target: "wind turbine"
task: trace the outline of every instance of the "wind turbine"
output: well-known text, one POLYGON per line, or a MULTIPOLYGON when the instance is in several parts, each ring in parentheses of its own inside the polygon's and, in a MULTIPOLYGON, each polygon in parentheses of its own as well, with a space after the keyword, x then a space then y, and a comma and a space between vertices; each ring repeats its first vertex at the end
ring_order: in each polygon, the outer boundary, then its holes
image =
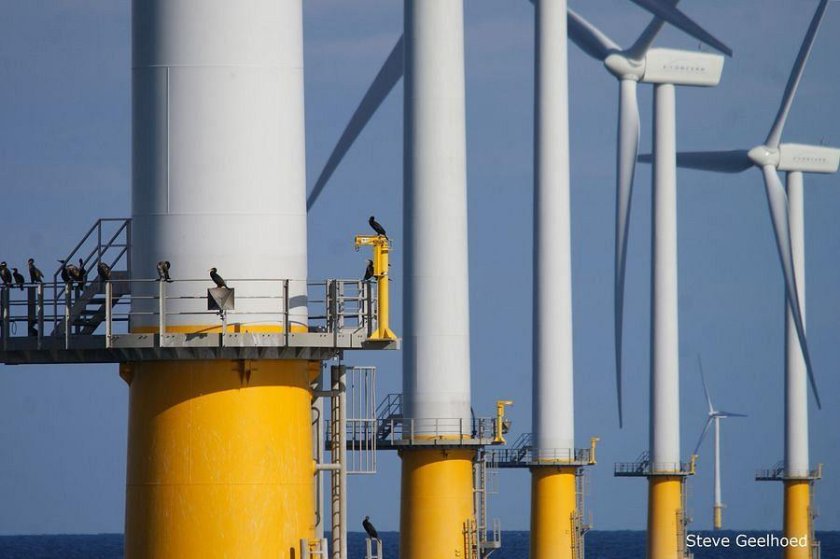
MULTIPOLYGON (((818 406, 820 402, 805 343, 805 297, 804 210, 803 173, 836 173, 840 167, 840 150, 823 146, 781 143, 782 132, 818 30, 827 7, 827 0, 820 0, 789 77, 778 112, 765 143, 749 150, 680 153, 677 159, 679 166, 735 174, 754 166, 762 168, 780 259, 785 273, 786 289, 785 322, 785 457, 782 472, 756 476, 761 480, 780 480, 784 482, 784 507, 783 534, 791 538, 813 538, 810 487, 820 474, 810 471, 808 445, 808 385, 809 381, 818 406), (778 176, 778 171, 786 171, 787 196, 778 176)), ((785 558, 810 557, 810 546, 806 548, 785 548, 785 558)))
POLYGON ((701 360, 698 354, 698 364, 705 397, 707 403, 708 409, 707 419, 693 453, 696 456, 709 430, 710 426, 714 425, 714 494, 713 517, 713 526, 716 531, 722 528, 722 510, 725 506, 722 502, 721 489, 720 446, 720 420, 730 417, 748 417, 744 414, 724 411, 715 409, 711 400, 705 378, 701 360))
MULTIPOLYGON (((807 374, 817 405, 821 409, 821 403, 807 345, 798 276, 794 261, 787 196, 777 171, 787 171, 789 188, 791 181, 801 184, 803 172, 820 173, 835 173, 840 165, 840 150, 828 147, 799 144, 781 144, 781 136, 818 29, 825 13, 828 0, 821 0, 813 17, 788 80, 776 118, 764 143, 747 150, 680 152, 677 156, 677 166, 726 173, 738 173, 754 167, 761 168, 779 257, 785 281, 786 298, 792 314, 792 324, 799 343, 807 374)), ((651 155, 641 155, 638 161, 651 162, 651 155)))

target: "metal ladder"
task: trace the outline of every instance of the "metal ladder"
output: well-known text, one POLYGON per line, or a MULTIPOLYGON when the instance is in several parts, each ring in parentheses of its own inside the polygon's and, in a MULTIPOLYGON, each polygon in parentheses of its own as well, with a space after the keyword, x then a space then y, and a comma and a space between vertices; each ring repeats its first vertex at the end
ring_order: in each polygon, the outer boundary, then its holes
POLYGON ((100 261, 106 264, 112 269, 112 306, 117 304, 122 296, 129 294, 130 289, 127 281, 130 277, 131 220, 127 218, 104 218, 97 220, 94 224, 64 259, 66 264, 75 264, 78 260, 82 261, 88 277, 93 277, 93 281, 85 281, 82 287, 74 283, 64 284, 61 278, 61 266, 53 273, 53 281, 56 285, 55 296, 52 302, 55 320, 52 334, 60 336, 70 333, 90 335, 101 325, 106 316, 105 283, 98 279, 97 267, 100 261), (60 306, 64 307, 62 312, 60 306))

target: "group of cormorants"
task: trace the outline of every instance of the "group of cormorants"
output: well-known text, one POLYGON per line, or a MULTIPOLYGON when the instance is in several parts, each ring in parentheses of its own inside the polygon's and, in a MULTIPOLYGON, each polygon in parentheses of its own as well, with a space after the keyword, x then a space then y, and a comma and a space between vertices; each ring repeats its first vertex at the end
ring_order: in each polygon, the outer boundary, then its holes
MULTIPOLYGON (((62 281, 66 284, 77 284, 83 287, 87 280, 87 271, 85 267, 84 260, 80 258, 78 266, 59 259, 61 265, 60 274, 62 281)), ((25 283, 25 277, 15 267, 10 271, 5 260, 0 265, 0 281, 3 287, 10 288, 16 285, 19 289, 23 290, 25 283)), ((28 267, 30 278, 30 283, 34 284, 43 283, 44 276, 31 257, 28 261, 28 267)), ((172 282, 169 272, 171 265, 169 261, 163 260, 157 263, 158 281, 172 282)), ((110 281, 112 272, 111 267, 100 259, 97 265, 98 276, 101 280, 110 281)), ((228 288, 226 282, 218 273, 217 268, 213 267, 209 270, 211 280, 220 288, 228 288)), ((385 229, 376 221, 374 216, 370 216, 368 222, 372 229, 379 235, 388 238, 385 229)), ((368 259, 363 281, 369 281, 374 275, 374 268, 373 261, 368 259)))
MULTIPOLYGON (((22 291, 25 283, 25 278, 18 270, 18 268, 13 268, 10 273, 7 263, 4 261, 0 263, 0 277, 3 287, 10 288, 15 285, 22 291)), ((28 265, 31 283, 43 283, 43 273, 34 265, 34 261, 31 257, 28 261, 28 265)))

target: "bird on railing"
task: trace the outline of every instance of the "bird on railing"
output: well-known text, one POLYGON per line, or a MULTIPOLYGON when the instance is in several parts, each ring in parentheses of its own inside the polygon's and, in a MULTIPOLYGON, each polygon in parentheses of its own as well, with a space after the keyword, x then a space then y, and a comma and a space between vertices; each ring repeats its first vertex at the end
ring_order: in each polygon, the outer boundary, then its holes
POLYGON ((378 533, 373 525, 369 520, 369 516, 365 516, 362 524, 364 529, 368 535, 372 539, 379 540, 378 533))
POLYGON ((384 228, 376 221, 374 216, 370 216, 368 223, 378 235, 384 236, 387 240, 387 234, 384 228))
POLYGON ((372 260, 368 259, 368 263, 363 279, 363 281, 369 281, 374 275, 374 265, 372 260))
POLYGON ((21 291, 24 289, 25 279, 23 275, 19 273, 18 268, 13 268, 13 278, 16 284, 21 291))
POLYGON ((157 264, 158 281, 172 282, 169 275, 170 266, 170 262, 166 260, 161 260, 157 264))
POLYGON ((12 276, 9 270, 8 271, 7 263, 4 261, 0 263, 0 279, 5 287, 12 287, 12 276))
POLYGON ((79 265, 76 280, 82 285, 84 285, 87 279, 87 271, 85 267, 83 259, 79 257, 79 265))
POLYGON ((225 280, 217 273, 217 269, 214 267, 209 270, 210 273, 210 277, 214 282, 218 288, 227 288, 225 280))
POLYGON ((43 283, 43 273, 35 265, 33 258, 28 258, 28 266, 30 278, 30 283, 43 283))
POLYGON ((111 267, 104 262, 100 260, 97 265, 97 269, 99 276, 100 280, 110 281, 111 277, 111 267))
POLYGON ((69 267, 75 268, 75 266, 66 264, 66 260, 57 260, 61 265, 60 274, 62 281, 66 284, 71 282, 71 277, 69 267))

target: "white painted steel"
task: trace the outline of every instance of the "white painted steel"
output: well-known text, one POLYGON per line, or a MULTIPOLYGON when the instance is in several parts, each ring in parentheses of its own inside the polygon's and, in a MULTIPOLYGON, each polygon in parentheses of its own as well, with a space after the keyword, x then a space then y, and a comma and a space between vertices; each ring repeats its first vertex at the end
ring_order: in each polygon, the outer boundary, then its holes
POLYGON ((709 87, 718 85, 721 78, 724 62, 723 56, 714 54, 670 49, 653 48, 648 50, 645 57, 644 72, 641 82, 650 83, 668 83, 678 85, 701 86, 709 87))
MULTIPOLYGON (((808 397, 807 371, 789 305, 784 303, 785 313, 785 461, 785 474, 791 476, 807 476, 809 468, 808 397)), ((788 172, 786 181, 791 242, 794 265, 803 324, 806 325, 804 214, 803 176, 801 172, 788 172)))
POLYGON ((534 217, 533 386, 533 425, 535 458, 566 456, 574 458, 573 354, 569 153, 566 0, 536 0, 535 5, 535 53, 535 176, 534 217))
POLYGON ((653 469, 665 471, 678 469, 680 460, 679 367, 677 252, 676 144, 675 105, 675 87, 670 84, 654 85, 654 150, 653 189, 651 323, 651 362, 650 449, 653 469))
POLYGON ((800 144, 780 144, 779 149, 779 159, 777 167, 778 171, 795 171, 815 173, 836 173, 840 167, 840 150, 835 148, 800 144))
MULTIPOLYGON (((419 419, 415 425, 420 434, 433 427, 422 419, 450 418, 464 422, 464 428, 470 425, 470 371, 466 172, 465 95, 463 19, 462 0, 405 0, 405 58, 404 195, 405 261, 403 374, 404 416, 419 419)), ((440 429, 457 433, 462 426, 452 423, 440 429)))
MULTIPOLYGON (((218 0, 134 0, 133 5, 133 132, 132 261, 134 278, 154 278, 157 261, 171 260, 173 278, 207 278, 207 284, 173 284, 167 292, 174 297, 195 294, 203 297, 211 284, 207 270, 216 266, 223 278, 282 278, 296 280, 291 286, 294 321, 306 323, 306 234, 302 20, 301 0, 250 0, 246 10, 240 3, 218 0)), ((282 295, 281 284, 228 284, 236 289, 237 311, 265 310, 267 301, 246 301, 249 296, 282 295)), ((169 326, 219 324, 214 316, 172 315, 166 319, 169 326)), ((170 302, 170 314, 206 310, 205 300, 170 302)), ((230 316, 230 322, 266 323, 267 316, 247 315, 230 316)), ((136 317, 131 327, 156 326, 156 317, 136 317)), ((154 304, 133 299, 133 311, 153 310, 154 304)), ((270 310, 282 310, 275 299, 270 310)), ((149 296, 158 292, 150 283, 149 296)))

